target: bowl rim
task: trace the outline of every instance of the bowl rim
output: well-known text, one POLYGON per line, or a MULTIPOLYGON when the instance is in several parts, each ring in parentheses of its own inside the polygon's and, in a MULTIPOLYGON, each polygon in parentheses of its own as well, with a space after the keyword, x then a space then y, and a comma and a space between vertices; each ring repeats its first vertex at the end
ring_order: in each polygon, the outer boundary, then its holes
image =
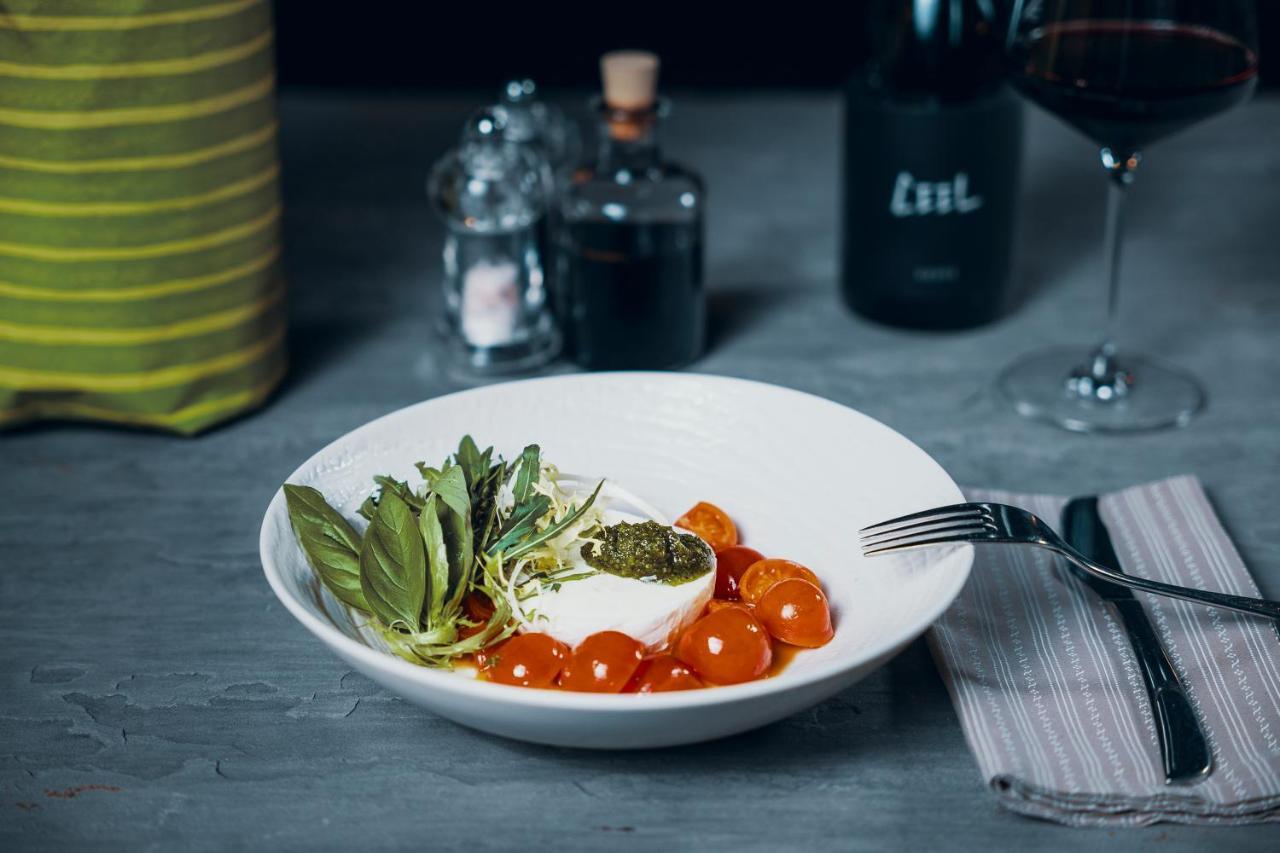
MULTIPOLYGON (((259 552, 265 576, 276 597, 305 628, 340 655, 382 673, 388 680, 412 680, 420 685, 474 699, 517 707, 602 712, 621 714, 663 709, 692 708, 745 701, 768 695, 795 690, 837 678, 865 664, 891 654, 920 637, 957 598, 973 567, 973 546, 960 545, 958 569, 936 605, 912 623, 908 631, 868 644, 847 660, 834 660, 796 677, 777 676, 739 684, 645 695, 588 693, 505 685, 464 677, 451 672, 419 666, 390 653, 359 643, 311 612, 286 585, 268 542, 272 516, 285 510, 282 484, 275 492, 264 515, 259 534, 259 552)), ((678 372, 618 371, 538 377, 491 384, 452 392, 402 407, 362 424, 331 441, 298 466, 284 482, 290 482, 302 472, 311 470, 336 446, 385 421, 448 398, 486 394, 510 385, 547 384, 577 380, 704 382, 714 384, 760 386, 770 392, 797 395, 860 418, 908 445, 932 465, 954 493, 955 503, 965 500, 959 487, 933 457, 893 428, 855 409, 822 396, 766 382, 710 374, 678 372)))

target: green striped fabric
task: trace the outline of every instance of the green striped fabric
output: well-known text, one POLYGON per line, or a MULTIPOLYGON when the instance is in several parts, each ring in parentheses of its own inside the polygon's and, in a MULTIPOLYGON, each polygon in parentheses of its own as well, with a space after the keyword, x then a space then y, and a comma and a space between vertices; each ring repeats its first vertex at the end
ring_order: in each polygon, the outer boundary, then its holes
POLYGON ((0 428, 39 419, 90 419, 195 433, 262 402, 284 375, 285 313, 279 230, 280 212, 270 5, 262 0, 0 0, 0 428))

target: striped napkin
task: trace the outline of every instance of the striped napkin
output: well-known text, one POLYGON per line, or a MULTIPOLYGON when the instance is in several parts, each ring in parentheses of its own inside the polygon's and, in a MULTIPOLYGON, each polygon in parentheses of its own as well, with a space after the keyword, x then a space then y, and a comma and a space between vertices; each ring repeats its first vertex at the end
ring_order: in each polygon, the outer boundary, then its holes
MULTIPOLYGON (((1213 772, 1192 786, 1166 787, 1148 698, 1120 620, 1045 550, 988 545, 978 549, 972 575, 961 595, 930 632, 930 645, 982 774, 1004 806, 1020 813, 1072 825, 1147 825, 1158 822, 1226 824, 1280 820, 1280 637, 1268 620, 1138 593, 1184 683, 1206 732, 1213 755, 1213 772)), ((1194 477, 1182 476, 1102 496, 1099 508, 1125 572, 1190 587, 1256 596, 1260 593, 1194 477)), ((1067 498, 969 489, 968 498, 1023 506, 1056 527, 1067 498)))

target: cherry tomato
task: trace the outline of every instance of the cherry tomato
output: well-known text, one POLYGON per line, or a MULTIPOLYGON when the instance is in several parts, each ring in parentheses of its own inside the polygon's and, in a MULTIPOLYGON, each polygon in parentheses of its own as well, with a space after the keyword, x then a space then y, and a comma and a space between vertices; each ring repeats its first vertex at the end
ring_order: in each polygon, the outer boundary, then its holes
POLYGON ((492 600, 485 594, 478 592, 471 592, 463 601, 464 611, 470 620, 483 623, 488 621, 492 616, 495 610, 492 600))
POLYGON ((643 661, 626 688, 626 692, 641 693, 653 693, 694 689, 704 687, 703 682, 683 663, 671 654, 661 654, 643 661))
POLYGON ((569 647, 544 633, 527 633, 515 636, 496 647, 477 655, 477 661, 483 674, 491 681, 511 685, 546 688, 553 687, 555 680, 569 657, 569 647))
POLYGON ((716 555, 717 574, 714 594, 717 599, 734 600, 739 598, 739 583, 744 572, 753 564, 764 559, 764 555, 753 549, 739 545, 734 545, 718 551, 716 555))
POLYGON ((737 544, 738 536, 733 522, 725 512, 715 505, 705 502, 700 502, 678 519, 675 525, 698 535, 711 546, 713 550, 718 552, 737 544))
POLYGON ((620 632, 606 631, 587 636, 575 649, 560 675, 559 684, 563 688, 570 691, 613 693, 622 691, 642 662, 644 649, 643 644, 620 632))
POLYGON ((676 656, 704 680, 719 684, 730 684, 754 680, 767 673, 772 659, 772 649, 768 633, 756 618, 744 607, 727 607, 700 618, 681 635, 676 648, 676 656))
POLYGON ((757 605, 756 614, 770 634, 779 641, 793 645, 812 648, 824 645, 834 636, 830 611, 826 597, 816 585, 800 578, 787 578, 772 585, 757 605))
POLYGON ((478 624, 471 626, 459 626, 459 637, 464 639, 475 635, 483 630, 494 613, 494 605, 488 596, 478 592, 471 592, 463 602, 463 609, 467 619, 478 624))
POLYGON ((772 585, 787 578, 801 578, 821 588, 820 582, 814 573, 802 565, 789 560, 777 559, 766 559, 753 564, 743 574, 739 583, 739 593, 742 599, 756 605, 772 585))
POLYGON ((725 600, 717 598, 712 598, 705 607, 704 615, 716 612, 723 609, 730 608, 737 608, 746 610, 750 613, 750 607, 741 601, 729 600, 725 600))

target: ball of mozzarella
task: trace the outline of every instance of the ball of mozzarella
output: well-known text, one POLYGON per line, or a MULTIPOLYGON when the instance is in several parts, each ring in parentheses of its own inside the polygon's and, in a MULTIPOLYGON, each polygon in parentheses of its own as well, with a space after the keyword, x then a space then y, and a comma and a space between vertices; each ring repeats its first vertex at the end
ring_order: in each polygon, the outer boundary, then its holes
MULTIPOLYGON (((590 577, 564 582, 557 589, 545 588, 537 595, 523 602, 523 609, 533 617, 520 630, 527 632, 543 632, 573 647, 592 634, 604 631, 619 631, 644 644, 651 652, 667 647, 679 632, 696 620, 712 597, 715 585, 714 564, 712 569, 694 580, 678 585, 627 578, 601 572, 590 577)), ((609 510, 606 514, 607 523, 644 521, 641 517, 609 510)), ((568 562, 586 571, 591 570, 580 553, 573 553, 568 562)))

